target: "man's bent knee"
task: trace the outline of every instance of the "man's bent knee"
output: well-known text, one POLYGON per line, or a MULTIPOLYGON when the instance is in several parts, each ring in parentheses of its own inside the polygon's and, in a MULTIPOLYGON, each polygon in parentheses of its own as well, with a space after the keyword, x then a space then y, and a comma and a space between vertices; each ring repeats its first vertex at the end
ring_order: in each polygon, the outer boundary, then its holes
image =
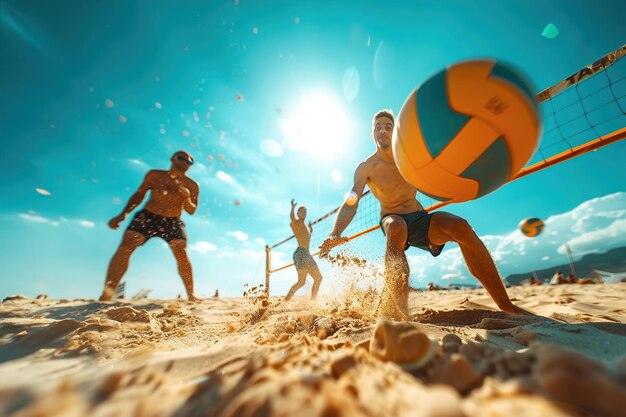
POLYGON ((477 236, 470 224, 466 220, 462 218, 458 218, 455 222, 452 233, 456 240, 467 241, 465 240, 477 238, 477 236))
POLYGON ((402 218, 398 216, 389 216, 383 223, 384 230, 388 240, 395 243, 401 243, 403 246, 406 241, 408 234, 406 222, 402 218))

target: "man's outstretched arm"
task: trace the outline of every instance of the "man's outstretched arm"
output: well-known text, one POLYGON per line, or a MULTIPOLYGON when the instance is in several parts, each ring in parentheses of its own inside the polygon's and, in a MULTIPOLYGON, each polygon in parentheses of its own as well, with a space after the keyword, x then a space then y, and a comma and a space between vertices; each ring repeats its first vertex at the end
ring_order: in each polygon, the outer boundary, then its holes
POLYGON ((292 199, 291 202, 291 207, 290 216, 291 222, 295 222, 296 221, 295 212, 295 208, 296 204, 295 199, 292 199))
POLYGON ((147 192, 150 188, 153 175, 153 171, 149 171, 144 178, 144 179, 138 190, 131 196, 127 204, 119 215, 110 220, 108 224, 112 229, 116 229, 119 227, 119 223, 125 219, 127 215, 139 205, 143 200, 147 192))
POLYGON ((358 207, 358 202, 353 205, 348 205, 345 201, 340 208, 337 215, 333 228, 328 238, 333 238, 340 237, 343 232, 349 225, 353 219, 357 211, 358 207))

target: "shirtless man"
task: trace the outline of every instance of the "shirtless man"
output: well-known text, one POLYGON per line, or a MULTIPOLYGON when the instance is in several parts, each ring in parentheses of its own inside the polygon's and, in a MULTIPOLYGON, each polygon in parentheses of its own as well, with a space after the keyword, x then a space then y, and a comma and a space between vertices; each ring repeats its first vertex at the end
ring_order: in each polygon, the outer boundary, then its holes
POLYGON ((299 289, 305 285, 306 276, 311 275, 314 281, 311 297, 312 299, 316 298, 322 279, 321 273, 310 252, 310 244, 312 229, 310 222, 307 228, 305 224, 306 213, 306 209, 303 205, 297 209, 297 218, 294 213, 296 203, 292 198, 290 215, 291 221, 290 226, 298 242, 298 247, 293 255, 294 264, 298 275, 298 279, 297 283, 293 285, 286 296, 285 300, 289 300, 295 293, 299 289))
POLYGON ((405 252, 411 245, 427 251, 437 257, 441 252, 446 242, 455 242, 459 244, 469 270, 483 285, 501 310, 513 314, 527 314, 524 310, 512 304, 510 300, 490 254, 466 220, 446 212, 427 213, 416 199, 416 189, 403 178, 395 165, 391 144, 394 121, 393 113, 389 110, 380 110, 374 117, 372 123, 372 135, 377 147, 376 152, 357 167, 354 177, 354 184, 349 196, 339 210, 334 226, 329 236, 320 247, 320 256, 326 255, 330 249, 346 241, 341 234, 351 222, 357 210, 358 202, 366 184, 381 204, 380 226, 387 240, 385 258, 385 283, 378 308, 378 314, 384 317, 401 320, 408 319, 409 267, 405 252))
POLYGON ((169 170, 152 170, 148 172, 137 192, 132 195, 122 213, 109 221, 108 226, 116 230, 129 213, 142 202, 147 192, 151 191, 150 197, 144 208, 136 214, 124 234, 121 243, 110 262, 103 292, 99 299, 101 301, 111 300, 116 288, 128 267, 130 256, 135 250, 149 239, 156 236, 165 240, 169 245, 177 261, 179 273, 182 278, 189 301, 201 301, 194 295, 192 269, 186 250, 187 237, 184 222, 180 219, 183 209, 192 216, 197 209, 199 190, 198 184, 186 176, 186 172, 193 163, 193 159, 187 152, 178 151, 171 158, 171 166, 169 170))

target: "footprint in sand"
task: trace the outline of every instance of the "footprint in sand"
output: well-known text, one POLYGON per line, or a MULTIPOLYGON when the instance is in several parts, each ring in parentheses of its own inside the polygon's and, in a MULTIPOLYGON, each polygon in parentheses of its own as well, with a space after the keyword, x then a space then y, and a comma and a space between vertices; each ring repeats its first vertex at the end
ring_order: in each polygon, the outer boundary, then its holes
POLYGON ((478 328, 490 330, 501 329, 507 329, 515 327, 520 326, 520 324, 513 321, 502 319, 484 318, 475 326, 478 328))

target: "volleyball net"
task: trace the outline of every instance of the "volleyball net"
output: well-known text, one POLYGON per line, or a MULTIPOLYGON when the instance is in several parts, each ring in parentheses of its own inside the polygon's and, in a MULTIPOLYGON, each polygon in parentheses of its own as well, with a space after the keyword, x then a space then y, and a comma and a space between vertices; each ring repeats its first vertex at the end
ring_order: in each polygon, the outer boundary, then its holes
MULTIPOLYGON (((626 44, 552 86, 535 95, 543 123, 543 134, 537 150, 530 161, 511 181, 518 179, 619 141, 626 137, 626 59, 622 59, 626 53, 626 44)), ((378 229, 380 205, 368 189, 359 201, 357 212, 352 222, 342 234, 351 242, 378 229)), ((298 246, 295 236, 290 236, 274 244, 266 246, 265 290, 269 295, 271 275, 294 266, 290 256, 298 246)), ((312 221, 311 250, 314 256, 318 255, 318 246, 330 235, 339 207, 312 221)), ((418 192, 417 199, 426 210, 430 211, 446 206, 447 202, 439 202, 418 192)))

